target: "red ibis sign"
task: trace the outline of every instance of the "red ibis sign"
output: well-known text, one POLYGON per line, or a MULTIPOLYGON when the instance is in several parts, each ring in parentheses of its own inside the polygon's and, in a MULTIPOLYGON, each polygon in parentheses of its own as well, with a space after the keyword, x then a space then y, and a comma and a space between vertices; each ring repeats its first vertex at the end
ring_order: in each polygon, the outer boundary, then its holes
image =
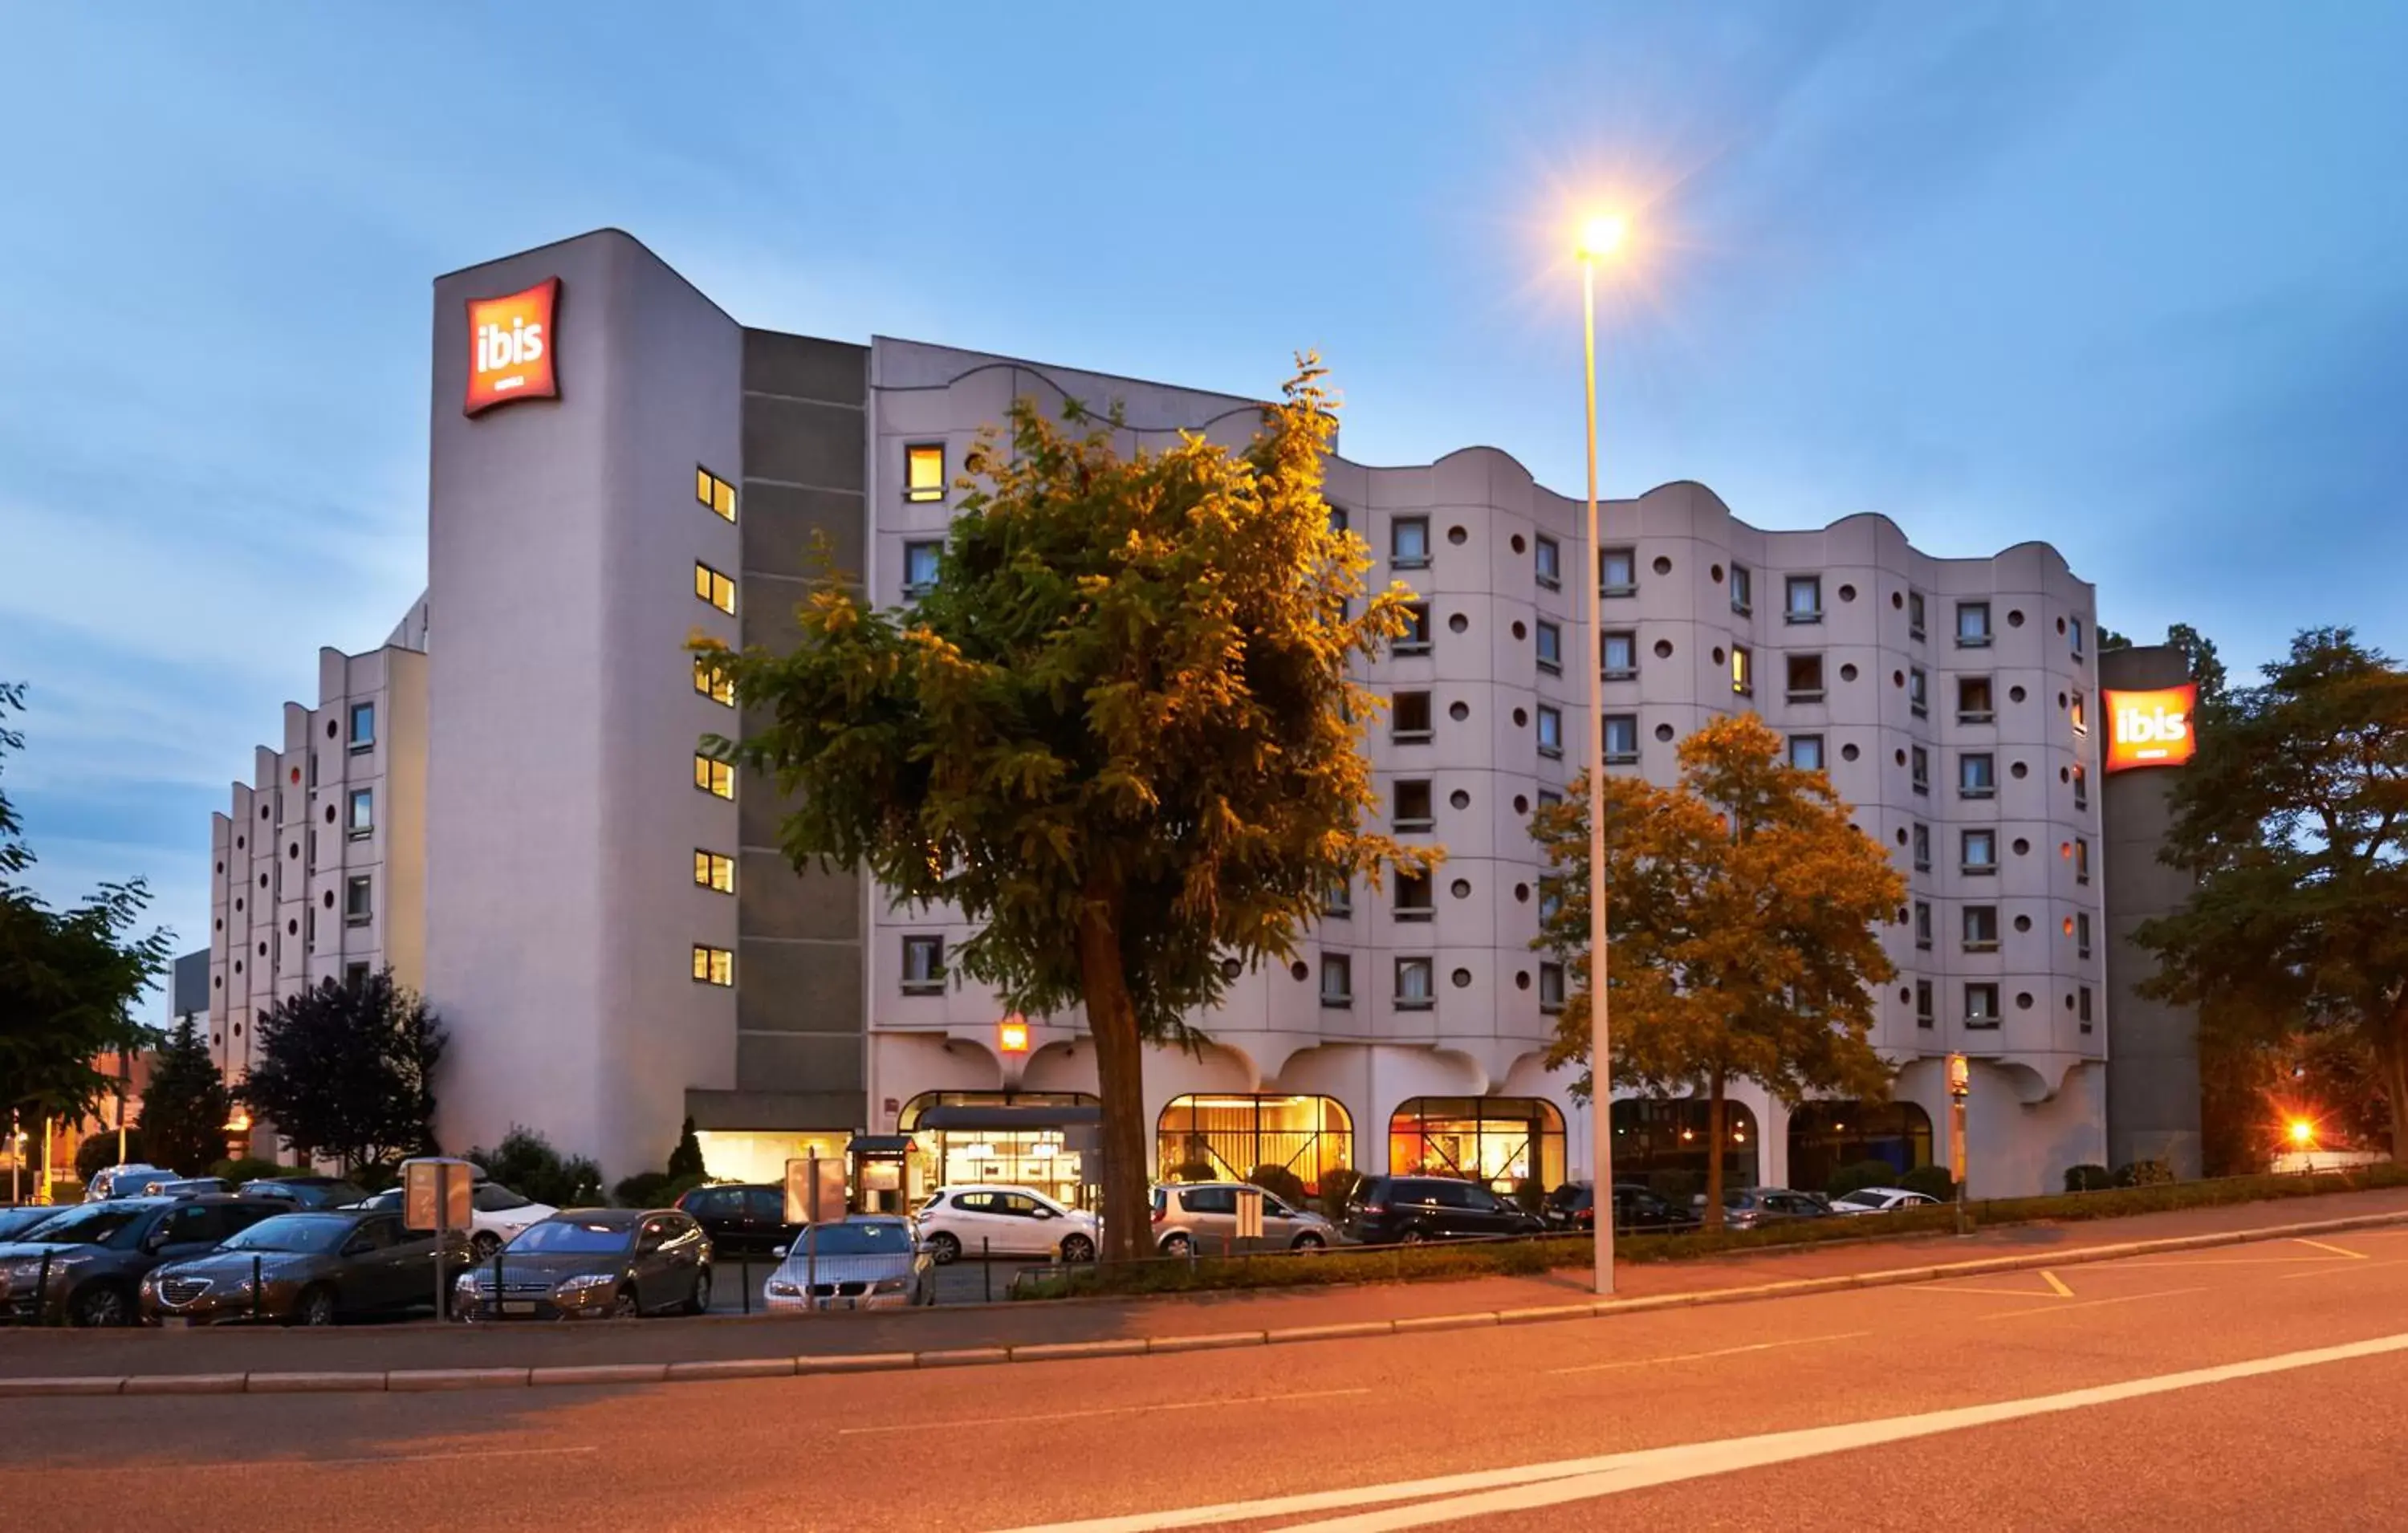
POLYGON ((2145 691, 2107 691, 2102 695, 2111 725, 2104 767, 2108 774, 2135 767, 2177 766, 2188 762, 2196 752, 2196 738, 2191 723, 2198 690, 2193 683, 2176 687, 2145 691))

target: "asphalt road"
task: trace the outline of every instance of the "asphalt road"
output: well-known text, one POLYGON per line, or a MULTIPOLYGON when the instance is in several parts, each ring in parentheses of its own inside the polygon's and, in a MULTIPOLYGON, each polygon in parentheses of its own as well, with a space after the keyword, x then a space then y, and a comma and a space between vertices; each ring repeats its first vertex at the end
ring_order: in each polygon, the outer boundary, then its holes
POLYGON ((2393 1228, 1969 1280, 1591 1321, 1134 1358, 705 1384, 424 1395, 23 1400, 0 1404, 0 1507, 37 1511, 44 1530, 111 1527, 137 1512, 144 1528, 418 1528, 446 1506, 492 1529, 771 1526, 838 1530, 1210 1527, 1756 1528, 2395 1528, 2408 1525, 2408 1488, 2398 1469, 2408 1425, 2408 1229, 2393 1228))

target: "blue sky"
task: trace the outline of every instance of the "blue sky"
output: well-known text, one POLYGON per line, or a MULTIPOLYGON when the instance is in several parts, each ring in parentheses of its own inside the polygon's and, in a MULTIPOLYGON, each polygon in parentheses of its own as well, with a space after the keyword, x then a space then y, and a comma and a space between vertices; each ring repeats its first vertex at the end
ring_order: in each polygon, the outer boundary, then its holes
POLYGON ((1597 5, 1230 7, 7 7, 0 23, 0 674, 33 683, 29 750, 8 766, 52 898, 140 873, 187 946, 206 939, 207 820, 292 698, 313 698, 316 648, 377 644, 422 586, 430 281, 437 273, 605 223, 630 229, 748 322, 838 337, 909 336, 1242 393, 1273 388, 1295 349, 1320 348, 1346 394, 1349 455, 1398 463, 1490 442, 1576 491, 1581 451, 1576 288, 1559 247, 1591 192, 1638 199, 1644 257, 1606 297, 1605 478, 1612 494, 1695 477, 1769 527, 1879 509, 1943 554, 2045 537, 2100 587, 2103 622, 2147 637, 2189 620, 2249 667, 2305 623, 2349 623, 2388 649, 2408 649, 2396 587, 2408 448, 2408 210, 2396 158, 2408 138, 2408 10, 2338 3, 2248 7, 1597 5))

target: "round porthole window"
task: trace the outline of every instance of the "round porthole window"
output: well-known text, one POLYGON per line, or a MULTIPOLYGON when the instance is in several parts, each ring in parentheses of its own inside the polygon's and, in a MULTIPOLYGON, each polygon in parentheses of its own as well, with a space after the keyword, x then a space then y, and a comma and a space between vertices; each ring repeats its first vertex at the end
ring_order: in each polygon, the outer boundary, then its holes
POLYGON ((1517 619, 1511 625, 1511 635, 1517 641, 1523 640, 1526 636, 1527 631, 1525 623, 1517 619))
POLYGON ((1655 736, 1660 742, 1671 742, 1675 738, 1676 731, 1670 724, 1659 724, 1655 730, 1655 736))
POLYGON ((1517 816, 1528 814, 1529 801, 1526 795, 1516 795, 1512 801, 1514 811, 1517 816))
POLYGON ((1310 976, 1310 968, 1303 961, 1299 960, 1293 963, 1290 967, 1291 975, 1297 981, 1306 981, 1310 976))
POLYGON ((1529 897, 1529 886, 1526 883, 1517 883, 1512 891, 1517 903, 1526 903, 1529 897))
POLYGON ((1724 568, 1719 563, 1710 566, 1710 578, 1713 583, 1720 584, 1724 579, 1724 568))
POLYGON ((1467 703, 1459 700, 1450 704, 1449 715, 1452 720, 1458 723, 1467 721, 1470 711, 1467 703))
POLYGON ((1467 988, 1472 983, 1472 974, 1468 968, 1458 967, 1452 971, 1451 980, 1455 988, 1467 988))
POLYGON ((1840 669, 1840 678, 1844 682, 1854 682, 1858 677, 1858 668, 1852 663, 1845 663, 1840 669))
POLYGON ((1517 971, 1515 979, 1516 989, 1526 991, 1530 988, 1530 979, 1527 971, 1517 971))
POLYGON ((2028 1010, 2034 1005, 2034 999, 2031 994, 2028 992, 2019 992, 2016 996, 2016 1005, 2018 1009, 2028 1010))
POLYGON ((2029 840, 2025 838, 2016 838, 2012 843, 2012 849, 2014 854, 2019 856, 2028 854, 2030 848, 2029 840))
POLYGON ((1232 957, 1224 959, 1221 968, 1225 980, 1234 981, 1241 977, 1243 966, 1239 959, 1232 957))
POLYGON ((2011 627, 2021 627, 2025 622, 2025 614, 2019 609, 2011 609, 2008 614, 2008 623, 2011 627))
POLYGON ((1842 758, 1848 762, 1856 762, 1859 757, 1859 749, 1855 743, 1849 743, 1842 746, 1841 752, 1842 758))
POLYGON ((1449 616, 1448 625, 1451 632, 1460 634, 1468 632, 1469 621, 1466 615, 1458 612, 1449 616))
POLYGON ((1513 724, 1517 729, 1527 725, 1527 713, 1526 709, 1516 707, 1512 715, 1513 724))
POLYGON ((1672 570, 1672 561, 1667 556, 1658 555, 1654 559, 1652 566, 1655 573, 1658 576, 1669 576, 1672 570))
POLYGON ((2026 763, 2018 761, 2011 764, 2010 768, 2010 775, 2016 780, 2023 780, 2028 774, 2028 767, 2026 763))
POLYGON ((1472 891, 1469 881, 1464 879, 1456 879, 1451 883, 1450 890, 1453 896, 1458 899, 1469 898, 1472 891))
POLYGON ((1471 800, 1469 793, 1461 789, 1455 789, 1450 795, 1449 800, 1451 807, 1458 810, 1468 809, 1471 800))
POLYGON ((1512 551, 1517 554, 1524 552, 1526 546, 1524 537, 1517 533, 1511 537, 1509 545, 1512 551))
POLYGON ((1844 603, 1852 603, 1856 597, 1856 588, 1850 584, 1843 583, 1838 589, 1838 595, 1841 601, 1844 603))
POLYGON ((2013 685, 2009 691, 2009 697, 2011 702, 2019 704, 2025 701, 2028 695, 2026 689, 2020 685, 2013 685))
POLYGON ((1460 546, 1468 540, 1468 530, 1459 524, 1449 527, 1447 537, 1450 544, 1460 546))
POLYGON ((1894 609, 1901 609, 1904 605, 1903 593, 1894 591, 1892 595, 1892 604, 1894 609))
POLYGON ((1668 639, 1659 638, 1653 646, 1655 653, 1658 659, 1670 659, 1674 652, 1674 645, 1668 639))

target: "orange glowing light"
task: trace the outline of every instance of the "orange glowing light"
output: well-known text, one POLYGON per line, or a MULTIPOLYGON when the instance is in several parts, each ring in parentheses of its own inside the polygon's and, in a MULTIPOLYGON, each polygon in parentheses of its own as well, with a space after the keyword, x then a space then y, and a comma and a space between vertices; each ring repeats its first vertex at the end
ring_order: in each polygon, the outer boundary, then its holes
POLYGON ((553 277, 516 294, 467 301, 466 313, 471 362, 464 412, 471 418, 497 406, 525 399, 558 397, 555 314, 562 282, 553 277))
POLYGON ((997 1024, 997 1052, 1008 1054, 1024 1054, 1028 1053, 1030 1045, 1029 1028, 1025 1020, 1016 1015, 1003 1020, 997 1024))
POLYGON ((2102 695, 2112 725, 2103 769, 2110 774, 2135 767, 2178 766, 2191 760, 2196 752, 2196 736, 2190 724, 2197 696, 2196 685, 2186 684, 2178 687, 2145 691, 2109 691, 2102 695))
POLYGON ((2314 1142, 2315 1129, 2312 1123, 2303 1119, 2294 1119, 2288 1125, 2288 1136, 2293 1143, 2303 1148, 2314 1142))

